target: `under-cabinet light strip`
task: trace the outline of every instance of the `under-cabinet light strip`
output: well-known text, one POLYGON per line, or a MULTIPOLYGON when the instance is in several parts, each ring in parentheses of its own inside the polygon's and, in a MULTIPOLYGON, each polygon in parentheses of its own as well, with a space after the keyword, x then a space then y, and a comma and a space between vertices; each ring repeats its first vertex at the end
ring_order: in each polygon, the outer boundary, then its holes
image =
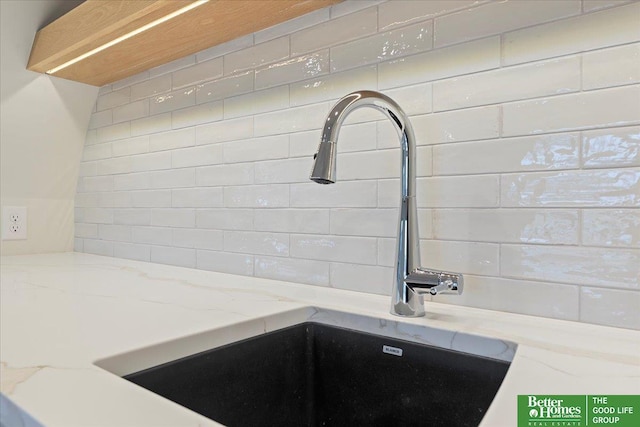
POLYGON ((182 14, 191 10, 208 2, 210 0, 198 0, 190 4, 165 16, 147 24, 137 29, 119 37, 77 57, 63 64, 46 71, 46 74, 53 74, 88 57, 93 55, 132 37, 182 14))

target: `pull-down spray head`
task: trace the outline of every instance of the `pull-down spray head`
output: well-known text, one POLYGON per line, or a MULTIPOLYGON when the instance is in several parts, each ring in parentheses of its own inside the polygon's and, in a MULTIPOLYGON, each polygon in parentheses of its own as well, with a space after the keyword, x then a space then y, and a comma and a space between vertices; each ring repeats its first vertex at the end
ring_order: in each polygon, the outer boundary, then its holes
POLYGON ((319 146, 318 151, 314 156, 314 163, 310 178, 313 181, 320 184, 334 184, 336 179, 336 161, 337 157, 336 144, 334 141, 328 141, 322 140, 319 146))

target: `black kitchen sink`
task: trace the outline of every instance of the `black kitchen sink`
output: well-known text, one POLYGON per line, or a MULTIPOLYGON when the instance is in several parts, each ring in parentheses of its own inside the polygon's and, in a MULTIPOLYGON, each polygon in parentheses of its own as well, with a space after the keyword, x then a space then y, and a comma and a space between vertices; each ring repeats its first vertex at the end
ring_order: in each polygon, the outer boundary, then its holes
POLYGON ((180 359, 125 376, 128 380, 227 426, 385 426, 477 426, 488 408, 509 368, 508 362, 316 323, 303 323, 180 359))

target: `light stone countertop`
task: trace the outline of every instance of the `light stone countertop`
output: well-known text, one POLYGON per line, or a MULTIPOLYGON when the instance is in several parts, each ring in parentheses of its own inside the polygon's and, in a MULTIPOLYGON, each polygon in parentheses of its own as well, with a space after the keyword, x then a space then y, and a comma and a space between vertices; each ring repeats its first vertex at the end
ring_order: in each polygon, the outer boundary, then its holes
POLYGON ((640 332, 427 302, 427 317, 409 320, 389 315, 389 297, 340 290, 75 253, 1 257, 0 358, 1 382, 3 422, 9 425, 82 426, 218 426, 214 422, 135 385, 102 368, 121 374, 177 357, 309 319, 336 324, 362 323, 362 329, 378 329, 381 333, 497 357, 514 357, 510 370, 481 425, 487 427, 516 426, 517 394, 640 394, 640 332))

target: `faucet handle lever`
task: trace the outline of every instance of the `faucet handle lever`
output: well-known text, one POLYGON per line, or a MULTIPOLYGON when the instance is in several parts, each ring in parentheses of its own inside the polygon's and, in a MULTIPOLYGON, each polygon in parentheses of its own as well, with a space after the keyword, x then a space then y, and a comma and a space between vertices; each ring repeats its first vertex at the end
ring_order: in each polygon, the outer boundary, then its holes
POLYGON ((418 267, 407 277, 407 284, 413 289, 419 293, 428 293, 432 295, 441 294, 454 294, 458 295, 462 293, 464 281, 462 274, 434 270, 418 267))

